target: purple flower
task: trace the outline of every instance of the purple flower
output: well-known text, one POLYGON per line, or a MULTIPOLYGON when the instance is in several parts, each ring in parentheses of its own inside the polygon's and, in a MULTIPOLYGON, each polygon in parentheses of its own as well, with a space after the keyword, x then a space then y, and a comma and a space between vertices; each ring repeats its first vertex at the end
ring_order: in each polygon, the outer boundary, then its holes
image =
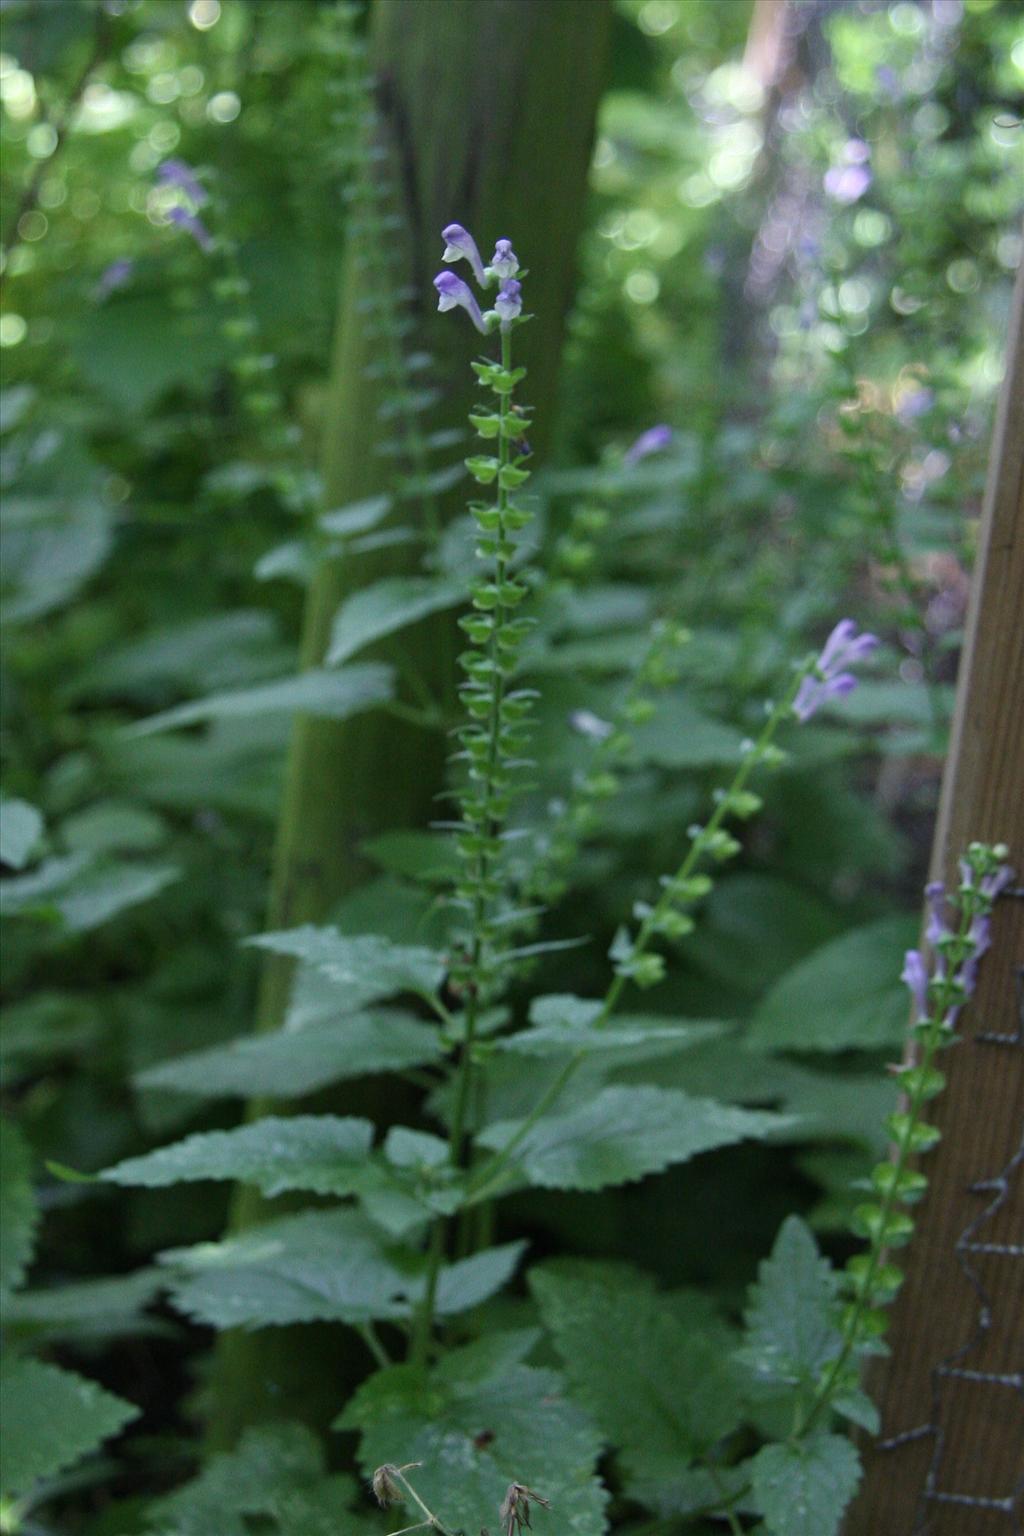
POLYGON ((916 419, 931 410, 935 402, 934 392, 929 388, 921 386, 905 392, 899 397, 896 409, 896 414, 902 421, 906 422, 916 419))
POLYGON ((653 454, 665 450, 671 445, 674 435, 671 427, 665 424, 658 424, 648 429, 635 440, 624 455, 624 464, 633 465, 653 454))
POLYGON ((104 269, 93 290, 93 297, 98 303, 128 283, 134 270, 135 262, 128 258, 121 258, 111 263, 104 269))
POLYGON ((857 678, 844 668, 860 662, 874 650, 878 643, 877 637, 866 632, 858 634, 855 622, 845 618, 835 626, 828 638, 815 664, 814 671, 803 679, 793 705, 794 712, 801 721, 807 721, 829 697, 841 697, 850 693, 857 685, 857 678))
POLYGON ((500 327, 503 332, 508 330, 514 320, 518 318, 522 311, 521 283, 513 277, 503 281, 493 306, 500 317, 500 327))
POLYGON ((925 1021, 929 1017, 928 998, 929 975, 922 954, 917 950, 911 949, 906 952, 904 968, 900 978, 908 987, 917 1010, 918 1022, 925 1021))
POLYGON ((478 304, 472 292, 466 283, 452 272, 441 272, 434 278, 434 285, 439 295, 438 310, 444 312, 459 307, 465 308, 477 330, 485 334, 486 328, 478 304))
POLYGON ((1008 865, 1003 865, 991 874, 983 876, 978 884, 981 892, 988 900, 995 901, 1002 892, 1014 879, 1014 870, 1008 865))
POLYGON ((213 249, 214 243, 213 237, 196 214, 181 206, 175 206, 168 210, 167 217, 169 222, 187 231, 193 238, 203 251, 208 253, 213 249))
POLYGON ((899 77, 891 67, 883 64, 877 67, 875 71, 875 80, 881 91, 891 99, 895 99, 899 96, 901 89, 899 77))
POLYGON ((452 263, 464 258, 468 260, 478 284, 486 287, 486 277, 477 245, 472 236, 459 223, 453 223, 443 228, 442 237, 446 243, 442 259, 447 263, 452 263))
POLYGON ((873 177, 870 170, 864 164, 849 164, 831 167, 826 173, 822 183, 827 195, 837 202, 847 205, 852 204, 861 198, 871 185, 873 177))
POLYGON ((506 239, 501 239, 496 242, 495 250, 490 265, 491 271, 501 279, 508 279, 514 277, 519 269, 519 262, 510 241, 506 239))
POLYGON ((156 174, 158 180, 183 192, 197 209, 203 207, 209 200, 209 195, 198 179, 194 171, 183 160, 172 158, 161 163, 157 169, 156 174))

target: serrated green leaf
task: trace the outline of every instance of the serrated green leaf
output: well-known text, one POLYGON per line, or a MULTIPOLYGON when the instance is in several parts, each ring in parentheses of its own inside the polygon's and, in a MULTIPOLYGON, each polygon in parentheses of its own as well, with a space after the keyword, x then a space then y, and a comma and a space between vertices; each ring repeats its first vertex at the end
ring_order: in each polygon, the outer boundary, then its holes
POLYGON ((135 1080, 141 1088, 179 1091, 204 1097, 271 1095, 276 1098, 300 1097, 335 1082, 375 1073, 399 1071, 436 1061, 442 1053, 437 1029, 396 1010, 383 1009, 256 1036, 244 1036, 222 1047, 189 1053, 139 1072, 135 1080))
POLYGON ((164 1284, 164 1277, 156 1269, 146 1269, 129 1275, 91 1280, 21 1292, 4 1300, 4 1325, 50 1339, 104 1339, 146 1330, 151 1326, 142 1311, 155 1297, 164 1284))
POLYGON ((324 513, 319 519, 320 527, 331 536, 344 538, 368 532, 380 524, 392 508, 392 498, 386 495, 379 495, 349 503, 342 507, 324 513))
POLYGON ((562 1359, 573 1396, 591 1413, 610 1447, 620 1453, 629 1483, 651 1483, 673 1475, 738 1427, 743 1417, 742 1377, 729 1358, 736 1336, 702 1297, 656 1295, 648 1278, 624 1266, 573 1264, 532 1269, 529 1284, 562 1359))
POLYGON ((100 496, 64 497, 20 497, 7 493, 4 499, 4 516, 0 532, 0 567, 3 571, 2 619, 8 625, 37 619, 64 605, 105 561, 111 545, 112 508, 100 496))
MULTIPOLYGON (((218 1328, 251 1328, 317 1321, 354 1323, 409 1317, 424 1293, 427 1263, 424 1255, 388 1243, 360 1210, 342 1208, 329 1211, 311 1211, 265 1223, 235 1238, 164 1253, 159 1258, 175 1273, 170 1283, 174 1303, 188 1315, 218 1328)), ((482 1252, 442 1268, 438 1283, 437 1312, 450 1315, 477 1305, 508 1280, 524 1247, 518 1242, 482 1252)))
POLYGON ((505 1358, 496 1359, 494 1337, 452 1352, 429 1374, 411 1366, 398 1366, 379 1372, 360 1388, 337 1423, 339 1427, 362 1430, 359 1461, 366 1477, 381 1463, 400 1458, 422 1464, 409 1474, 422 1498, 451 1529, 471 1531, 495 1527, 500 1504, 510 1481, 525 1483, 551 1501, 552 1512, 534 1511, 535 1536, 555 1536, 562 1530, 577 1536, 599 1536, 604 1529, 604 1493, 594 1472, 601 1441, 579 1408, 566 1399, 561 1379, 555 1372, 522 1365, 517 1358, 529 1347, 530 1335, 509 1336, 514 1347, 505 1358))
MULTIPOLYGON (((710 1099, 695 1099, 679 1091, 642 1086, 605 1088, 587 1103, 543 1119, 530 1129, 513 1158, 528 1182, 542 1187, 591 1190, 626 1183, 685 1161, 699 1153, 749 1138, 759 1139, 788 1126, 787 1118, 764 1112, 740 1110, 710 1099)), ((502 1149, 517 1131, 520 1121, 503 1121, 487 1127, 480 1136, 481 1143, 495 1150, 502 1149)))
POLYGON ((86 853, 75 853, 65 857, 48 859, 31 872, 0 882, 0 908, 6 916, 21 913, 50 917, 70 932, 84 932, 96 927, 128 908, 149 899, 178 877, 181 872, 171 866, 100 861, 96 862, 86 853))
POLYGON ((444 610, 465 599, 464 589, 454 583, 421 576, 397 576, 388 578, 357 592, 343 604, 334 619, 325 660, 328 667, 341 665, 370 643, 396 632, 434 613, 444 610))
POLYGON ((226 1131, 199 1133, 148 1154, 120 1162, 100 1175, 105 1181, 129 1186, 160 1187, 184 1182, 231 1179, 256 1185, 269 1198, 289 1190, 304 1190, 327 1195, 346 1195, 358 1188, 370 1154, 374 1129, 371 1122, 361 1118, 304 1115, 285 1117, 269 1117, 226 1131))
POLYGON ((666 1017, 651 1015, 616 1016, 614 1022, 599 1028, 594 1027, 602 1011, 602 1003, 569 995, 549 995, 534 1000, 530 1008, 531 1028, 501 1037, 495 1041, 496 1049, 517 1054, 536 1056, 556 1055, 580 1049, 622 1053, 622 1060, 644 1059, 698 1044, 721 1033, 723 1025, 709 1022, 678 1023, 666 1017))
POLYGON ((42 833, 44 824, 42 815, 36 807, 21 799, 0 800, 0 862, 14 869, 23 869, 42 833))
POLYGON ((133 635, 130 642, 104 653, 72 681, 72 697, 100 695, 123 697, 150 702, 168 689, 225 688, 251 683, 281 664, 282 651, 276 643, 276 625, 272 614, 258 609, 239 609, 176 625, 157 628, 133 635))
POLYGON ((359 1493, 352 1477, 327 1477, 322 1441, 305 1426, 288 1422, 248 1428, 233 1451, 213 1456, 195 1479, 171 1495, 157 1500, 149 1510, 149 1523, 164 1536, 249 1536, 254 1517, 273 1522, 273 1536, 335 1536, 340 1529, 361 1533, 373 1527, 345 1508, 359 1493))
POLYGON ((688 700, 680 696, 659 700, 656 712, 650 721, 636 728, 632 733, 639 761, 674 770, 738 763, 741 732, 704 714, 688 700))
POLYGON ((398 830, 381 834, 362 843, 361 850, 384 870, 427 884, 447 884, 456 878, 462 866, 450 837, 412 830, 398 830))
POLYGON ((33 1252, 35 1229, 38 1217, 32 1182, 32 1156, 28 1145, 17 1126, 5 1119, 0 1118, 0 1268, 0 1292, 12 1289, 21 1283, 33 1252))
POLYGON ((741 1511, 749 1507, 750 1462, 717 1466, 713 1472, 702 1466, 683 1467, 678 1464, 661 1468, 653 1477, 632 1478, 628 1487, 629 1496, 666 1520, 701 1514, 730 1500, 734 1509, 741 1511))
POLYGON ((769 1536, 836 1536, 844 1513, 859 1483, 861 1472, 859 1457, 850 1440, 834 1435, 818 1435, 806 1442, 773 1444, 763 1447, 752 1460, 751 1471, 755 1506, 765 1519, 769 1536))
POLYGON ((76 876, 52 902, 70 933, 88 932, 122 913, 151 899, 181 877, 181 871, 176 866, 103 861, 89 867, 76 876))
POLYGON ((756 1049, 834 1052, 855 1047, 867 1049, 894 1044, 903 1036, 908 1010, 905 990, 898 981, 905 949, 916 942, 918 917, 901 915, 882 919, 853 930, 820 947, 784 975, 761 1001, 750 1024, 749 1044, 756 1049))
POLYGON ((0 1419, 5 1429, 0 1441, 0 1493, 9 1498, 29 1491, 38 1480, 55 1475, 82 1458, 138 1415, 136 1407, 77 1374, 31 1359, 7 1359, 0 1371, 0 1419))
POLYGON ((836 1307, 837 1279, 828 1261, 820 1256, 813 1234, 800 1219, 792 1215, 783 1223, 769 1258, 761 1263, 745 1317, 747 1334, 742 1356, 760 1376, 779 1383, 810 1383, 816 1379, 821 1367, 838 1353, 842 1340, 837 1326, 836 1307))
POLYGON ((293 957, 314 968, 338 987, 340 1000, 348 1011, 354 1011, 378 999, 403 992, 433 996, 443 979, 445 968, 439 956, 425 947, 396 945, 375 934, 350 936, 341 934, 336 928, 306 926, 258 935, 246 941, 256 946, 293 957))
POLYGON ((368 662, 338 671, 313 670, 253 687, 216 693, 153 715, 129 728, 126 734, 133 738, 213 720, 297 712, 338 720, 347 718, 391 698, 394 672, 382 663, 368 662))

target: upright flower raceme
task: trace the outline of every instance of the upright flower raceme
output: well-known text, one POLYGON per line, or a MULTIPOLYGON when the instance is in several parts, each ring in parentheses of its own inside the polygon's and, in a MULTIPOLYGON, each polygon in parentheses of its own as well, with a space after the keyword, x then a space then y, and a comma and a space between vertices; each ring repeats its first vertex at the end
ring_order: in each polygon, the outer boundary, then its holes
POLYGON ((445 243, 442 259, 449 264, 464 260, 468 262, 477 284, 484 290, 499 284, 493 308, 482 313, 478 302, 469 285, 452 272, 441 272, 433 279, 438 295, 438 310, 444 312, 459 307, 465 309, 475 327, 484 334, 496 325, 505 334, 522 313, 521 283, 516 276, 520 269, 518 258, 509 239, 497 240, 491 265, 484 267, 475 239, 461 224, 451 223, 441 233, 445 243))
MULTIPOLYGON (((962 1005, 975 991, 980 960, 991 945, 991 907, 1014 876, 1011 868, 1004 863, 981 865, 973 844, 967 858, 960 861, 960 881, 956 904, 971 918, 967 932, 958 936, 948 921, 950 899, 943 881, 930 882, 924 890, 929 912, 925 933, 932 965, 918 949, 907 950, 901 978, 909 988, 920 1024, 929 1021, 933 997, 941 991, 948 1003, 941 1024, 947 1030, 953 1030, 962 1005)), ((995 851, 996 858, 1005 858, 1005 850, 1000 844, 995 851)))
POLYGON ((209 230, 200 218, 197 212, 209 202, 209 195, 192 169, 183 161, 173 158, 161 163, 156 172, 157 182, 179 194, 182 199, 166 209, 166 217, 169 222, 189 233, 203 251, 208 253, 213 249, 214 240, 209 230))
POLYGON ((209 200, 209 195, 190 166, 180 159, 172 158, 160 163, 156 172, 157 180, 164 184, 171 186, 184 193, 195 208, 202 208, 209 200))
POLYGON ((866 632, 858 634, 855 622, 850 619, 843 619, 835 626, 828 638, 810 674, 804 678, 793 704, 794 713, 802 721, 809 720, 829 697, 841 697, 851 692, 857 685, 857 678, 847 669, 866 658, 879 644, 877 637, 866 632))

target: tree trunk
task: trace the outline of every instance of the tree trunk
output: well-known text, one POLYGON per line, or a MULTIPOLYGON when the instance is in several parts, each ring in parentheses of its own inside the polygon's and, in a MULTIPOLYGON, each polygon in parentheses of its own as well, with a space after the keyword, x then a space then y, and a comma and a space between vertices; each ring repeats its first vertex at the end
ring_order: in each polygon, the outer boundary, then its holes
MULTIPOLYGON (((530 373, 525 397, 537 408, 531 443, 540 458, 550 434, 565 321, 572 294, 591 148, 610 23, 610 0, 377 0, 372 17, 371 63, 399 182, 398 199, 407 227, 401 239, 404 277, 415 293, 416 338, 436 359, 432 380, 445 394, 428 427, 463 426, 473 387, 467 362, 475 350, 465 316, 436 316, 431 278, 440 269, 441 228, 455 219, 474 231, 486 259, 496 237, 510 237, 529 276, 526 293, 537 322, 523 331, 520 354, 530 373)), ((271 929, 324 920, 333 904, 366 875, 358 844, 376 830, 425 824, 437 813, 434 798, 442 784, 448 741, 380 713, 341 722, 299 717, 289 753, 268 923, 271 929)), ((306 1329, 222 1336, 211 1386, 210 1438, 215 1448, 231 1445, 246 1424, 291 1413, 318 1421, 338 1410, 348 1381, 365 1365, 363 1346, 349 1333, 334 1328, 328 1341, 306 1329)), ((357 261, 374 254, 353 237, 344 263, 340 309, 324 425, 323 470, 328 507, 387 490, 387 460, 375 454, 377 388, 364 375, 376 344, 366 336, 357 261)), ((303 666, 321 662, 334 612, 353 587, 415 565, 392 554, 325 563, 314 575, 307 602, 302 649, 303 666)), ((415 670, 435 695, 451 700, 456 631, 451 617, 419 625, 375 652, 415 670)), ((290 964, 270 956, 263 971, 256 1028, 273 1029, 282 1021, 291 979, 290 964)), ((342 1110, 384 1118, 396 1102, 359 1085, 346 1091, 342 1110)), ((247 1189, 236 1198, 232 1225, 244 1228, 265 1212, 264 1201, 247 1189)), ((464 506, 464 488, 442 500, 441 518, 464 506)))
MULTIPOLYGON (((865 1485, 845 1525, 847 1536, 917 1536, 1007 1536, 1022 1529, 1024 1510, 1024 1059, 1024 902, 1017 893, 998 901, 993 919, 993 946, 981 963, 978 991, 965 1010, 960 1042, 947 1060, 948 1089, 937 1101, 936 1121, 944 1135, 927 1168, 931 1181, 905 1265, 907 1279, 892 1312, 891 1356, 874 1375, 872 1390, 882 1409, 883 1434, 868 1454, 865 1485)), ((994 440, 950 752, 945 772, 933 853, 932 877, 956 883, 956 857, 971 840, 1008 843, 1019 884, 1024 884, 1024 332, 1024 267, 1018 275, 1007 363, 994 440)))

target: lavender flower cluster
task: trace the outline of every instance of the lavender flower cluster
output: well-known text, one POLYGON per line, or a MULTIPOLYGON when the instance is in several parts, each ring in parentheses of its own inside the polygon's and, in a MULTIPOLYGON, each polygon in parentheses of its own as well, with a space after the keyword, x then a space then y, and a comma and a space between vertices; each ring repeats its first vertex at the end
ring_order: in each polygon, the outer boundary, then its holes
POLYGON ((438 294, 438 310, 443 312, 459 307, 465 309, 477 330, 484 334, 493 328, 495 317, 502 333, 507 332, 522 312, 521 284, 516 275, 520 269, 519 261, 509 239, 498 239, 490 265, 484 266, 476 243, 471 234, 459 223, 451 223, 442 232, 445 245, 442 259, 449 264, 465 259, 469 264, 477 284, 484 290, 498 283, 493 309, 483 313, 470 286, 452 271, 440 272, 433 281, 438 294))
MULTIPOLYGON (((935 994, 951 999, 940 1025, 952 1032, 962 1006, 975 990, 980 960, 991 945, 991 910, 997 898, 1013 879, 1013 870, 1003 862, 989 867, 974 856, 973 844, 968 857, 960 861, 961 882, 957 894, 957 905, 971 917, 970 926, 962 938, 955 933, 947 920, 950 899, 943 881, 930 882, 924 890, 930 913, 925 932, 931 958, 930 966, 920 949, 907 950, 901 978, 911 993, 919 1025, 930 1022, 935 994)), ((994 851, 996 859, 1005 857, 1006 850, 1001 844, 994 851)))
POLYGON ((866 632, 858 634, 855 622, 850 619, 843 619, 837 623, 828 638, 811 672, 803 680, 793 703, 793 710, 799 720, 806 723, 828 698, 846 696, 857 686, 857 678, 847 668, 867 658, 878 644, 878 637, 866 632))

